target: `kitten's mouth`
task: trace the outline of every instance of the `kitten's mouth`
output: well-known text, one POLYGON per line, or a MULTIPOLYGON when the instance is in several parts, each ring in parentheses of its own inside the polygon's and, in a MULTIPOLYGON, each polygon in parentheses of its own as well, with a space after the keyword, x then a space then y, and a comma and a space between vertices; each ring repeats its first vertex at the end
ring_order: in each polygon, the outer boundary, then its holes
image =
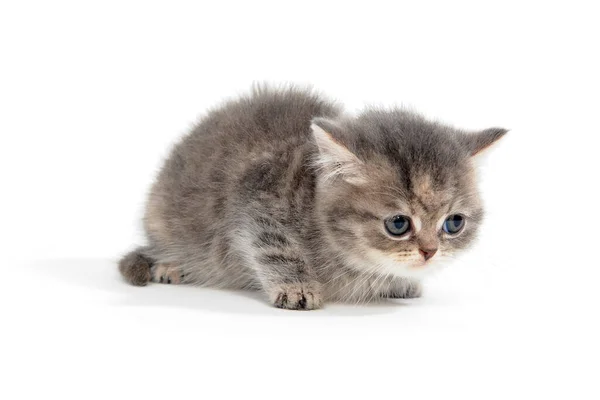
POLYGON ((427 267, 427 266, 431 264, 428 261, 424 260, 419 260, 421 261, 417 261, 412 265, 410 265, 414 268, 419 269, 427 267))
POLYGON ((427 268, 435 264, 435 262, 437 258, 429 258, 427 259, 423 257, 419 258, 421 259, 415 260, 415 262, 410 266, 416 269, 422 269, 427 268))

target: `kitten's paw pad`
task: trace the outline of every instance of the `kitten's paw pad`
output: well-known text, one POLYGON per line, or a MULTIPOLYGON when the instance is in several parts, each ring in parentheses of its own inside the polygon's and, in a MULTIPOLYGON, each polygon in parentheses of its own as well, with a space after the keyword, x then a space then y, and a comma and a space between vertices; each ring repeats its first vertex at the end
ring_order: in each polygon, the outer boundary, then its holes
POLYGON ((181 283, 184 276, 181 270, 172 264, 163 263, 165 264, 157 264, 153 267, 152 272, 152 281, 155 282, 169 284, 177 284, 181 283))
POLYGON ((271 291, 270 297, 274 306, 278 308, 294 310, 311 310, 320 308, 323 302, 322 299, 320 286, 313 284, 285 284, 287 285, 282 285, 271 291))
POLYGON ((403 285, 399 288, 395 289, 392 293, 390 293, 388 297, 393 298, 401 298, 405 299, 418 298, 422 296, 422 286, 420 283, 413 282, 403 285))

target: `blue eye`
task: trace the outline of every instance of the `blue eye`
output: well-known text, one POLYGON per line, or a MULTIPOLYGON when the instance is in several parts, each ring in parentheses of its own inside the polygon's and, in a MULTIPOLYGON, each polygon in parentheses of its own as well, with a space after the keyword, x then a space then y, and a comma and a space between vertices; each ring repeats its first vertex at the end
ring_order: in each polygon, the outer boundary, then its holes
POLYGON ((411 223, 410 225, 410 220, 407 216, 398 215, 385 220, 385 225, 386 229, 390 235, 397 236, 401 236, 405 234, 410 231, 411 223))
POLYGON ((443 225, 443 229, 446 233, 451 234, 456 234, 461 231, 464 226, 465 222, 463 215, 458 214, 449 216, 444 222, 443 225))

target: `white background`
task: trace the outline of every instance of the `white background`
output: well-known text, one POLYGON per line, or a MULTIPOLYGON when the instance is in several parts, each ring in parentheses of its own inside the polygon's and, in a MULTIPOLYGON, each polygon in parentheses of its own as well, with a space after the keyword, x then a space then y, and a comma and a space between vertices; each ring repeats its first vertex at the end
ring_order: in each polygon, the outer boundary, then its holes
POLYGON ((0 398, 9 399, 58 397, 67 399, 198 398, 324 399, 351 398, 456 398, 467 399, 546 398, 599 399, 598 256, 598 112, 599 108, 598 13, 591 2, 323 2, 128 2, 2 1, 0 7, 0 244, 2 251, 0 398), (402 104, 463 128, 477 129, 500 125, 512 130, 488 156, 482 172, 482 187, 489 214, 477 247, 427 283, 424 299, 368 306, 329 305, 322 311, 299 313, 272 309, 256 295, 163 285, 135 288, 120 281, 115 264, 121 254, 142 241, 140 221, 145 194, 169 148, 209 107, 247 90, 253 81, 309 83, 355 110, 366 104, 402 104))

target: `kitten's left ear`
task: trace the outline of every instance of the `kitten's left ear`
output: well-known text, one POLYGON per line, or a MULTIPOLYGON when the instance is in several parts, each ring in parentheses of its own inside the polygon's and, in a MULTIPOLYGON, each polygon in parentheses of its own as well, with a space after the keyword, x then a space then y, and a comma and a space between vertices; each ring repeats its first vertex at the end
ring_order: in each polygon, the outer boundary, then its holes
POLYGON ((508 130, 501 128, 490 128, 485 130, 475 133, 463 135, 462 140, 464 144, 467 148, 471 156, 479 155, 492 146, 496 142, 506 134, 508 130))
POLYGON ((358 184, 363 182, 364 176, 362 169, 363 164, 354 153, 353 153, 333 135, 340 129, 335 122, 324 118, 316 118, 312 120, 311 127, 312 133, 319 150, 319 158, 316 160, 323 173, 325 180, 338 177, 352 184, 358 184))

